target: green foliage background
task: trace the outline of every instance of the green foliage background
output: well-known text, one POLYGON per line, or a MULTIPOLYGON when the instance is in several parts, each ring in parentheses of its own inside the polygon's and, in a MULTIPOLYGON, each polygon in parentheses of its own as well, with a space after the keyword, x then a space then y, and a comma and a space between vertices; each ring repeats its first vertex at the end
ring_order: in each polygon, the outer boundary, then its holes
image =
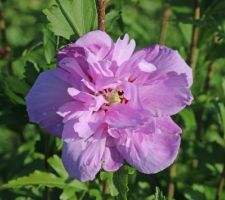
POLYGON ((94 0, 0 0, 0 49, 0 164, 0 200, 60 199, 65 200, 120 199, 139 200, 161 200, 169 198, 180 200, 202 200, 225 199, 225 190, 218 192, 219 185, 225 176, 225 0, 200 0, 201 16, 199 20, 193 19, 193 11, 196 0, 170 0, 166 1, 140 0, 108 0, 106 23, 106 31, 115 39, 126 33, 136 40, 138 49, 152 44, 159 43, 163 19, 163 9, 168 5, 169 17, 165 44, 171 48, 177 49, 185 59, 189 60, 192 41, 192 32, 193 26, 199 28, 198 46, 196 50, 197 61, 194 69, 194 82, 192 90, 195 99, 192 105, 174 117, 183 130, 181 148, 178 158, 173 166, 155 175, 144 175, 127 166, 123 168, 115 174, 102 172, 98 176, 93 182, 85 183, 70 179, 64 169, 60 158, 61 152, 61 141, 56 138, 52 138, 39 127, 28 122, 24 98, 38 75, 43 71, 55 67, 55 54, 56 50, 75 40, 81 35, 97 27, 97 14, 94 0), (5 26, 1 26, 4 20, 5 26), (47 151, 46 146, 51 147, 47 151), (219 198, 215 197, 219 192, 219 198), (104 185, 107 185, 106 192, 104 185))

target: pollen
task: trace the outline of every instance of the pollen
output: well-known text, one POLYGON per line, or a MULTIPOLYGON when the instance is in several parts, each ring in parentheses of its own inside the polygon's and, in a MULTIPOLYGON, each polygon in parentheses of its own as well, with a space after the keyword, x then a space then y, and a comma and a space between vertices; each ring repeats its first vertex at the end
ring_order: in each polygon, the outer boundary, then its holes
POLYGON ((121 97, 118 92, 119 91, 113 90, 111 92, 106 94, 106 98, 109 103, 112 104, 120 103, 121 101, 121 97))

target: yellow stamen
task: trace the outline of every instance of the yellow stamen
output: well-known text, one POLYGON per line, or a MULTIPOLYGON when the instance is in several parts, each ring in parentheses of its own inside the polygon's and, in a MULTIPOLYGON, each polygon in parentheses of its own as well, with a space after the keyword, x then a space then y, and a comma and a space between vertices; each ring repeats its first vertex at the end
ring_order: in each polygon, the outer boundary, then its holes
POLYGON ((111 104, 115 104, 120 102, 121 100, 120 96, 116 90, 111 91, 113 92, 108 93, 106 97, 107 101, 111 104))

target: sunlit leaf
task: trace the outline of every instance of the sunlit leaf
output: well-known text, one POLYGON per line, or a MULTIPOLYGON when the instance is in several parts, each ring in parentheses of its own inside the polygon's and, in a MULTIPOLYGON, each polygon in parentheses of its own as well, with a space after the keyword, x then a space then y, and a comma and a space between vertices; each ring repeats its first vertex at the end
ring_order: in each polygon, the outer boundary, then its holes
POLYGON ((95 23, 96 18, 97 14, 95 1, 93 0, 56 0, 56 4, 52 5, 50 8, 46 9, 43 11, 47 17, 50 23, 49 27, 53 31, 55 35, 57 35, 67 38, 65 39, 70 39, 70 36, 77 34, 80 36, 89 31, 92 29, 95 23))
POLYGON ((116 198, 119 200, 127 200, 128 184, 128 171, 126 167, 127 166, 124 166, 122 167, 117 171, 113 174, 113 182, 119 194, 118 195, 116 198))

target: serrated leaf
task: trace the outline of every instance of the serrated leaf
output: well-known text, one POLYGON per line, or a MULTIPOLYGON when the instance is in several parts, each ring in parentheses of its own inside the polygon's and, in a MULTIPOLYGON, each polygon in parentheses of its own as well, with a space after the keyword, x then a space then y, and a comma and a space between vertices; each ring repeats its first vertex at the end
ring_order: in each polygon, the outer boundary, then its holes
POLYGON ((56 176, 53 174, 49 172, 36 171, 28 176, 21 177, 14 180, 12 180, 5 184, 0 187, 2 189, 18 188, 25 187, 38 186, 42 186, 54 188, 61 188, 61 189, 67 186, 73 187, 82 190, 87 190, 87 187, 83 184, 77 181, 75 184, 74 181, 71 183, 66 183, 64 179, 56 176))
POLYGON ((89 31, 92 30, 95 23, 96 18, 97 14, 96 5, 94 0, 56 0, 56 5, 51 6, 50 8, 46 9, 43 11, 47 17, 50 22, 50 26, 51 31, 53 31, 55 35, 61 36, 67 39, 70 39, 70 35, 71 36, 77 33, 80 36, 89 31))
POLYGON ((128 184, 128 171, 126 167, 127 166, 124 166, 122 167, 117 171, 113 174, 113 182, 119 194, 118 195, 116 198, 119 200, 127 200, 128 184))
POLYGON ((43 31, 43 41, 44 53, 46 61, 48 64, 52 63, 54 61, 56 50, 55 37, 53 33, 47 28, 44 28, 43 31))
POLYGON ((52 157, 48 159, 48 162, 52 168, 56 171, 58 175, 64 178, 68 178, 68 175, 64 168, 63 164, 61 160, 57 155, 53 155, 52 157))
POLYGON ((164 196, 162 191, 160 191, 159 187, 156 187, 155 191, 156 189, 155 194, 155 200, 166 200, 166 197, 164 196))
POLYGON ((18 188, 28 186, 36 186, 34 185, 43 186, 52 187, 63 188, 65 184, 63 179, 58 177, 51 173, 38 171, 35 171, 35 172, 31 174, 28 176, 21 177, 14 180, 9 181, 8 183, 1 186, 1 188, 5 189, 8 188, 18 188))
POLYGON ((0 76, 0 78, 2 85, 3 90, 5 94, 12 102, 16 104, 20 104, 25 105, 25 102, 24 98, 27 93, 29 89, 29 87, 28 85, 24 80, 20 80, 18 77, 14 76, 5 76, 7 77, 0 76))
POLYGON ((14 76, 9 76, 5 78, 6 82, 6 83, 11 90, 17 94, 24 96, 26 95, 29 89, 29 86, 22 80, 21 80, 14 76))
POLYGON ((69 187, 65 187, 67 188, 64 188, 62 194, 60 196, 60 200, 77 200, 77 197, 76 197, 74 188, 69 187))
POLYGON ((113 182, 113 173, 111 172, 101 172, 100 175, 101 180, 106 181, 107 186, 108 184, 110 195, 113 196, 117 196, 119 194, 118 191, 115 186, 113 182))

